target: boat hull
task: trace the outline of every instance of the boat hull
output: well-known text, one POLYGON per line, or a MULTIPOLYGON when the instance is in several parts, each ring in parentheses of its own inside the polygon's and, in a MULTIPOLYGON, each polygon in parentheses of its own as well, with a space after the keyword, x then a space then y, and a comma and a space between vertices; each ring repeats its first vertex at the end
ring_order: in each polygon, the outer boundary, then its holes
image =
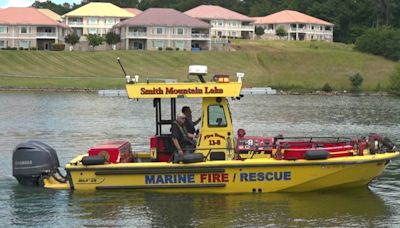
MULTIPOLYGON (((69 188, 77 190, 133 189, 151 191, 179 192, 222 193, 269 192, 301 192, 362 186, 367 185, 372 179, 380 174, 391 159, 399 156, 399 152, 391 153, 311 161, 305 160, 290 161, 269 159, 250 159, 243 161, 217 161, 188 164, 179 164, 158 162, 114 164, 85 166, 71 163, 65 167, 70 176, 69 188)), ((57 188, 57 183, 47 181, 44 187, 57 188)))

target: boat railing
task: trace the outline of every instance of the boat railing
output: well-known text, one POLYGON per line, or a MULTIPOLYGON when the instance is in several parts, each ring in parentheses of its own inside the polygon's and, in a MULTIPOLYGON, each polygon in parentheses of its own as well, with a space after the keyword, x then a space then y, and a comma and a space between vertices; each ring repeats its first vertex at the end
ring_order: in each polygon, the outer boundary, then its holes
POLYGON ((313 140, 329 140, 329 139, 333 141, 340 142, 351 142, 353 139, 349 137, 325 137, 321 136, 315 137, 280 137, 278 136, 274 138, 278 139, 287 140, 287 139, 296 140, 296 139, 299 140, 304 139, 304 142, 316 142, 313 140))
POLYGON ((354 139, 347 137, 276 137, 274 141, 274 147, 279 147, 283 149, 302 149, 323 148, 343 147, 353 146, 354 139))

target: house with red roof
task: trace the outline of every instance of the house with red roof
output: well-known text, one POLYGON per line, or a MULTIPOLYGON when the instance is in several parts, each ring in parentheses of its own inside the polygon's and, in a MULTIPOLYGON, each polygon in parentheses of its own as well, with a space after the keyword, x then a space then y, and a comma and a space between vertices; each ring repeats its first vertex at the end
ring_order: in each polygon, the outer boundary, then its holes
POLYGON ((254 39, 254 19, 247 16, 231 10, 215 5, 201 5, 183 13, 190 16, 201 20, 212 25, 211 32, 212 37, 217 38, 241 38, 254 39))
POLYGON ((174 9, 166 8, 149 8, 140 14, 132 18, 123 21, 114 26, 114 29, 120 34, 122 43, 120 48, 128 50, 132 49, 141 50, 164 50, 171 47, 174 50, 210 50, 210 31, 211 25, 207 23, 182 13, 174 9))
POLYGON ((254 18, 256 26, 261 26, 264 30, 265 34, 261 38, 268 39, 280 39, 276 34, 276 28, 282 27, 286 30, 288 34, 286 38, 288 40, 313 40, 326 41, 333 42, 333 30, 334 24, 296 11, 290 10, 285 10, 263 17, 258 17, 254 18))
POLYGON ((50 50, 52 45, 52 44, 59 43, 64 41, 64 37, 69 31, 69 27, 51 18, 37 9, 33 8, 25 8, 11 7, 0 10, 0 48, 5 48, 9 47, 29 49, 34 47, 40 50, 50 50))

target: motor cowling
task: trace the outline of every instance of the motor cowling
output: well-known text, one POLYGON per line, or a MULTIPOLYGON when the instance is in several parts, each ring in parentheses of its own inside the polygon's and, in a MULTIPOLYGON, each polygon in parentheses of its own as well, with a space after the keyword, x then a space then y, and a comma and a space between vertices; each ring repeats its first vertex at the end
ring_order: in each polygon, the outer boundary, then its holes
POLYGON ((53 148, 46 144, 39 141, 35 141, 31 140, 31 141, 24 142, 17 145, 13 152, 12 162, 13 172, 13 176, 18 180, 20 184, 24 185, 35 186, 43 186, 43 177, 52 175, 58 171, 59 163, 58 157, 56 152, 53 148))

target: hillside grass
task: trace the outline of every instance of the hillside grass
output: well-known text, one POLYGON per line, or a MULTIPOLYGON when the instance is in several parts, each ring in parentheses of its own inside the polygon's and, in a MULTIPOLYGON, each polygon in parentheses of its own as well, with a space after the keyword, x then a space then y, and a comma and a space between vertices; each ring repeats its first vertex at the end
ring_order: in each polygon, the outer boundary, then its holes
POLYGON ((194 64, 203 64, 208 66, 209 74, 229 74, 233 76, 237 72, 245 72, 244 86, 251 87, 270 86, 286 90, 297 90, 301 91, 320 90, 325 83, 329 83, 335 90, 341 90, 350 89, 351 85, 348 77, 357 73, 361 74, 364 79, 362 90, 367 91, 374 91, 379 83, 381 87, 387 87, 389 75, 394 71, 396 63, 380 57, 365 54, 354 51, 352 46, 336 43, 314 42, 259 41, 238 40, 231 43, 235 51, 228 52, 212 51, 197 52, 181 51, 113 51, 70 52, 28 51, 0 51, 0 88, 48 88, 103 89, 124 88, 124 76, 116 60, 119 56, 129 75, 140 74, 140 81, 149 78, 170 78, 182 80, 187 80, 187 74, 188 66, 194 64))

